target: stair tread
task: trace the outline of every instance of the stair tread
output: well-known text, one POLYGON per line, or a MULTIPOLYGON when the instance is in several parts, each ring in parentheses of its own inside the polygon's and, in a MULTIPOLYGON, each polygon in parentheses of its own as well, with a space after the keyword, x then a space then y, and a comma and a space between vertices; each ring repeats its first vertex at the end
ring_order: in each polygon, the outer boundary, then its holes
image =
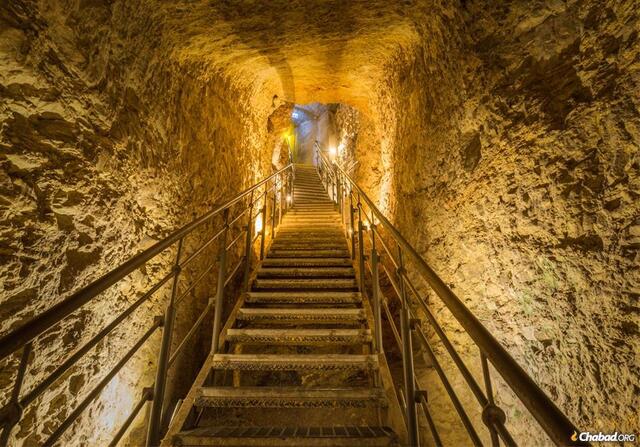
POLYGON ((290 370, 310 370, 367 369, 378 369, 378 357, 373 355, 339 354, 215 354, 213 358, 212 367, 216 369, 247 370, 277 370, 281 371, 290 370))
POLYGON ((358 286, 355 278, 306 278, 302 277, 290 278, 259 278, 254 281, 254 288, 258 289, 269 288, 353 288, 358 286))
POLYGON ((344 291, 333 291, 331 292, 319 290, 317 291, 288 291, 282 292, 260 291, 253 291, 248 293, 245 298, 245 302, 250 303, 261 303, 265 304, 270 303, 294 303, 298 304, 302 303, 313 304, 350 304, 362 302, 362 297, 360 292, 344 291))
POLYGON ((241 320, 262 319, 303 319, 326 320, 338 319, 361 320, 365 318, 363 309, 335 308, 241 308, 238 313, 237 319, 241 320))
POLYGON ((391 428, 384 426, 346 426, 324 427, 307 426, 273 427, 219 426, 217 427, 201 427, 183 431, 177 436, 200 436, 223 437, 256 437, 260 438, 273 437, 299 438, 310 437, 332 438, 336 437, 359 438, 373 437, 394 436, 394 433, 391 428))
POLYGON ((290 266, 295 268, 305 266, 333 266, 334 264, 338 264, 342 266, 352 266, 351 260, 347 258, 310 258, 295 257, 291 258, 266 258, 261 265, 268 267, 275 266, 290 266))
POLYGON ((265 399, 262 405, 282 401, 297 406, 295 402, 316 401, 351 401, 373 400, 380 401, 385 399, 384 389, 376 388, 357 388, 351 387, 329 388, 314 388, 295 386, 275 386, 271 387, 251 386, 229 387, 202 387, 198 389, 196 400, 198 404, 206 403, 211 405, 213 400, 229 401, 240 400, 253 402, 256 400, 265 399))
POLYGON ((349 264, 341 267, 263 267, 258 272, 258 277, 265 277, 269 276, 274 277, 288 277, 331 276, 337 277, 354 276, 356 271, 349 264))
POLYGON ((287 328, 269 329, 261 328, 257 329, 249 328, 244 328, 240 329, 227 329, 227 340, 230 342, 268 344, 306 345, 327 344, 348 344, 367 343, 371 341, 371 331, 367 329, 291 329, 287 328))

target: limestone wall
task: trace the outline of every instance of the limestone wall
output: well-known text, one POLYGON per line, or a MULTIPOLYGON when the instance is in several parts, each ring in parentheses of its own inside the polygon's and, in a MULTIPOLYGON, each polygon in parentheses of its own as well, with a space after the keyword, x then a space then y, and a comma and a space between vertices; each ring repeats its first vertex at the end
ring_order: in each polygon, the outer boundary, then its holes
MULTIPOLYGON (((183 54, 182 42, 173 40, 153 3, 132 1, 120 2, 12 1, 0 6, 0 330, 4 334, 183 225, 218 202, 229 197, 270 172, 270 153, 266 148, 268 103, 251 102, 250 80, 242 88, 183 54)), ((152 323, 153 317, 163 312, 169 290, 161 290, 44 395, 26 409, 23 422, 15 428, 10 445, 39 446, 152 323)), ((69 317, 37 341, 24 384, 29 390, 168 271, 175 252, 171 250, 69 317)), ((105 445, 138 400, 141 387, 152 384, 160 336, 155 335, 63 438, 66 445, 105 445)), ((169 389, 174 396, 184 393, 208 348, 206 336, 176 362, 169 389)), ((213 280, 208 280, 181 303, 174 346, 184 335, 212 292, 213 280)), ((4 405, 14 378, 10 367, 1 367, 0 380, 4 405)), ((185 243, 188 252, 213 231, 210 225, 185 243)), ((139 445, 143 432, 134 430, 132 444, 139 445)), ((215 253, 208 251, 204 259, 209 263, 215 253)), ((183 276, 194 277, 191 269, 183 276)))
MULTIPOLYGON (((379 85, 370 136, 358 139, 359 177, 426 259, 568 416, 584 431, 633 431, 638 424, 638 292, 639 176, 638 11, 636 2, 514 2, 467 2, 458 10, 436 6, 419 31, 425 40, 411 52, 400 52, 388 65, 389 77, 379 85)), ((434 372, 427 368, 422 381, 431 390, 435 416, 442 427, 456 427, 444 436, 459 443, 468 442, 451 406, 447 404, 434 372)), ((500 383, 499 394, 514 432, 529 445, 549 445, 532 427, 529 418, 500 383)), ((432 294, 428 297, 443 324, 481 382, 477 351, 432 294)), ((453 378, 458 389, 466 390, 460 377, 453 378)), ((476 404, 465 390, 467 405, 476 404)))

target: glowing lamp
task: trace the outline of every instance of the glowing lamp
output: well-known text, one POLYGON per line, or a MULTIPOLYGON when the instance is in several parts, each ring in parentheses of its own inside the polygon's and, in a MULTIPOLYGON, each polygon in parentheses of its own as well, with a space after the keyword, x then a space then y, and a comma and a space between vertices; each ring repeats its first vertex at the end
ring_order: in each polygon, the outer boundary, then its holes
POLYGON ((336 154, 337 156, 337 151, 336 147, 332 146, 330 147, 329 148, 329 153, 332 158, 335 158, 336 154))
POLYGON ((256 217, 255 224, 255 232, 256 234, 261 232, 263 228, 262 215, 260 214, 256 217))
POLYGON ((291 195, 289 193, 286 197, 286 199, 287 203, 291 203, 292 199, 291 195))

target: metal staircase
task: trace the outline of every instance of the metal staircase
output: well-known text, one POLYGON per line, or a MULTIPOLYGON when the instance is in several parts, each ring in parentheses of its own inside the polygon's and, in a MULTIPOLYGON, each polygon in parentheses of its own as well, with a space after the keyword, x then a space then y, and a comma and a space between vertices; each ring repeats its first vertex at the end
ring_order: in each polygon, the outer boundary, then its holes
POLYGON ((157 331, 163 336, 157 357, 155 380, 140 391, 139 399, 123 411, 123 418, 109 445, 117 446, 147 407, 144 423, 147 429, 146 445, 340 446, 443 445, 436 418, 432 417, 427 388, 442 385, 461 424, 447 429, 464 430, 470 445, 513 446, 531 441, 513 439, 505 413, 499 406, 492 381, 497 374, 549 438, 536 445, 589 445, 573 438, 578 430, 428 264, 345 171, 317 148, 316 167, 290 164, 219 205, 74 293, 56 300, 56 304, 0 338, 0 374, 11 381, 0 411, 0 447, 9 446, 26 411, 63 386, 78 362, 100 345, 110 343, 116 327, 132 329, 130 350, 91 377, 91 387, 72 410, 56 415, 57 426, 49 428, 42 445, 55 446, 64 441, 63 435, 157 331), (122 302, 121 312, 66 358, 48 357, 37 349, 38 340, 134 272, 143 270, 150 261, 173 256, 174 262, 150 281, 150 288, 122 302), (172 374, 190 380, 192 371, 177 371, 188 346, 197 356, 196 341, 203 342, 203 322, 212 322, 211 353, 195 360, 203 364, 184 400, 165 389, 172 374), (439 300, 479 350, 476 362, 483 378, 480 384, 461 356, 433 311, 429 300, 439 300), (441 383, 419 383, 414 368, 414 343, 418 345, 441 383), (162 291, 168 292, 163 315, 142 314, 143 305, 162 291), (200 313, 190 328, 176 328, 174 321, 188 307, 198 306, 200 313), (34 358, 52 365, 37 383, 29 383, 34 358), (185 299, 200 284, 209 284, 205 302, 185 299), (386 358, 403 363, 391 372, 386 358), (464 379, 460 384, 450 381, 453 373, 464 379), (472 402, 459 398, 464 391, 472 402))
POLYGON ((284 217, 264 259, 255 273, 251 288, 240 301, 221 337, 226 345, 212 356, 200 383, 195 384, 170 428, 163 445, 241 445, 342 446, 363 445, 382 446, 397 445, 397 435, 389 424, 388 405, 400 410, 394 394, 388 397, 382 385, 380 369, 387 367, 373 352, 370 324, 373 317, 367 301, 362 300, 340 216, 326 192, 314 167, 298 165, 294 182, 294 206, 284 217))

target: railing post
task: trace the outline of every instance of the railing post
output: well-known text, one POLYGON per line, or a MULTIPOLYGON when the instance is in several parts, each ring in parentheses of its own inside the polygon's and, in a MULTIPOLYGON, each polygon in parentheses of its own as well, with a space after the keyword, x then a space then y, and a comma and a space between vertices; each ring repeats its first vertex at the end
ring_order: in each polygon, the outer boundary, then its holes
POLYGON ((398 246, 398 257, 399 263, 398 272, 402 304, 401 319, 401 333, 403 353, 402 354, 404 383, 406 400, 406 420, 410 446, 419 446, 420 442, 418 432, 414 365, 412 341, 412 328, 413 323, 410 318, 410 311, 408 299, 406 291, 405 278, 406 271, 404 265, 402 250, 398 246))
POLYGON ((243 280, 243 291, 248 292, 249 288, 249 284, 251 253, 251 248, 253 237, 252 225, 253 213, 253 199, 254 195, 252 190, 250 197, 250 202, 248 214, 248 221, 246 229, 245 250, 245 268, 243 280))
POLYGON ((376 349, 378 353, 383 352, 381 316, 381 299, 379 285, 379 256, 376 249, 375 242, 375 236, 374 227, 373 223, 371 227, 372 237, 371 262, 372 276, 373 306, 375 331, 376 349))
POLYGON ((278 222, 278 226, 281 224, 283 216, 283 205, 285 186, 285 180, 284 176, 280 176, 280 189, 279 193, 280 193, 279 207, 278 222))
POLYGON ((276 225, 277 207, 277 181, 274 185, 273 198, 271 218, 272 226, 272 233, 271 238, 273 239, 275 236, 276 225))
POLYGON ((350 217, 349 221, 350 223, 349 236, 351 244, 351 259, 355 261, 355 235, 354 218, 355 220, 354 212, 355 210, 353 206, 353 196, 351 193, 349 196, 349 209, 350 217))
POLYGON ((165 312, 162 326, 163 330, 160 351, 159 355, 150 414, 146 443, 147 447, 154 447, 160 444, 161 436, 161 427, 163 407, 171 345, 175 315, 175 302, 178 289, 179 277, 181 270, 180 263, 180 259, 183 246, 183 238, 181 238, 178 243, 175 263, 173 268, 174 274, 170 300, 165 312))
POLYGON ((224 301, 224 290, 226 279, 226 256, 227 252, 226 248, 227 242, 227 236, 229 227, 228 223, 229 219, 229 210, 228 208, 224 210, 223 218, 224 220, 224 230, 221 236, 218 254, 218 259, 219 263, 215 307, 214 313, 213 332, 211 352, 213 354, 217 353, 218 349, 222 320, 222 316, 224 301))
POLYGON ((358 246, 359 268, 360 290, 364 292, 365 284, 365 277, 364 246, 363 226, 362 221, 362 206, 360 201, 360 197, 358 195, 358 246))
POLYGON ((262 224, 261 233, 260 256, 260 260, 264 260, 265 244, 265 239, 267 223, 266 219, 267 197, 268 188, 265 184, 265 190, 263 200, 263 204, 261 212, 261 220, 262 224))

